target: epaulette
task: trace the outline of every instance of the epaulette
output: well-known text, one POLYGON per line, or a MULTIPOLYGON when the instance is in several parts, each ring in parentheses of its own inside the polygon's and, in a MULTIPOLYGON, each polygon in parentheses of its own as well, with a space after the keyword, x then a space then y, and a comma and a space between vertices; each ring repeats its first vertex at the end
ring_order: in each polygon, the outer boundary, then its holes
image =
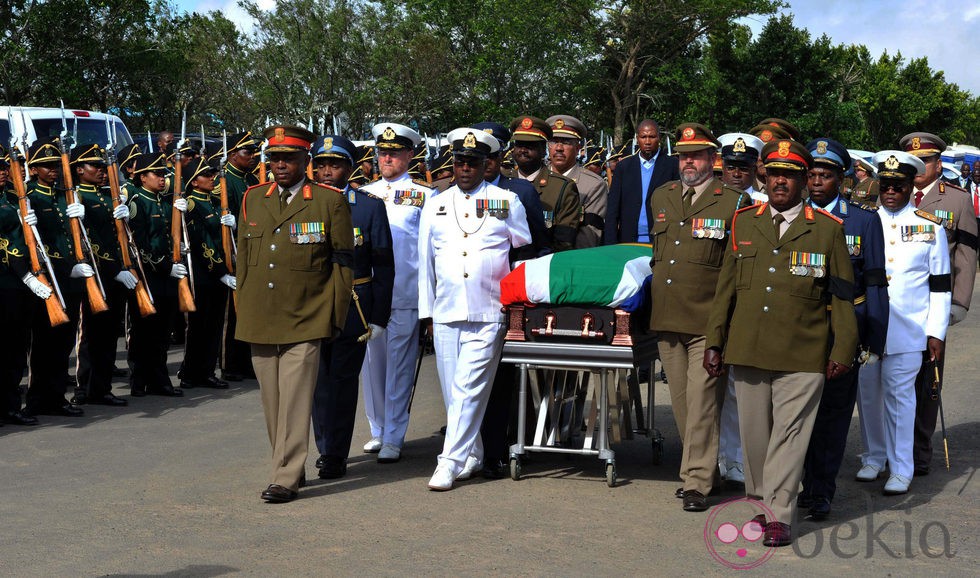
POLYGON ((953 183, 948 183, 941 180, 939 184, 941 188, 948 187, 954 190, 959 191, 965 193, 970 193, 966 189, 958 185, 953 183))
MULTIPOLYGON (((735 211, 735 215, 736 214, 750 210, 755 209, 760 209, 758 208, 762 205, 750 205, 739 209, 735 211)), ((765 203, 762 204, 765 205, 765 203)))
POLYGON ((339 193, 344 193, 344 191, 343 190, 333 186, 321 183, 316 183, 319 187, 339 193))
POLYGON ((943 220, 939 217, 927 211, 917 209, 913 212, 918 216, 928 220, 936 224, 942 224, 943 220))
POLYGON ((848 204, 851 206, 866 210, 865 211, 876 212, 878 208, 870 204, 862 203, 852 200, 848 200, 848 204))
POLYGON ((251 186, 246 189, 246 192, 250 190, 254 189, 258 187, 268 187, 270 183, 268 182, 266 183, 262 183, 254 185, 251 186))
POLYGON ((416 184, 427 188, 431 188, 431 184, 425 180, 423 179, 412 179, 412 182, 416 184))
POLYGON ((368 192, 361 190, 357 191, 371 198, 381 201, 383 201, 384 200, 380 197, 368 192))
POLYGON ((839 224, 843 224, 843 219, 842 219, 823 209, 819 208, 815 208, 815 213, 821 214, 834 220, 839 224))

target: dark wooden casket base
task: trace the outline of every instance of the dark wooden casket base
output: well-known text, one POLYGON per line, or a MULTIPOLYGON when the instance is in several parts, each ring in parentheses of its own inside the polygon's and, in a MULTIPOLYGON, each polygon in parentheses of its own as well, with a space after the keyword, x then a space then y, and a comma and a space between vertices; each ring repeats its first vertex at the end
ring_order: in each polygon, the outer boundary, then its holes
POLYGON ((526 341, 597 344, 631 347, 635 344, 635 340, 649 333, 648 327, 649 313, 641 310, 631 314, 621 309, 608 307, 537 304, 533 305, 513 304, 504 307, 508 326, 505 341, 526 341))

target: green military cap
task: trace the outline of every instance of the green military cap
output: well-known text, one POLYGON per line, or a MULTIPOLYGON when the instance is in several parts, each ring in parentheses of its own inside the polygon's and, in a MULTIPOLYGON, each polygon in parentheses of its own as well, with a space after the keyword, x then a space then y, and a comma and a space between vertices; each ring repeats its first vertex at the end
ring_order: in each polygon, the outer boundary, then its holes
POLYGON ((596 146, 592 144, 587 144, 585 148, 585 161, 582 166, 601 165, 606 161, 606 149, 600 146, 596 146))
POLYGON ((238 149, 245 148, 257 148, 259 143, 256 140, 250 131, 246 131, 231 136, 228 140, 229 146, 229 153, 238 149))
POLYGON ((752 135, 757 137, 764 142, 768 142, 774 139, 782 139, 799 140, 801 133, 794 125, 782 119, 774 118, 770 118, 764 120, 748 131, 752 135))
POLYGON ((302 127, 287 125, 277 125, 266 128, 263 132, 263 136, 268 142, 267 153, 280 152, 309 152, 310 148, 316 137, 313 133, 302 127))
POLYGON ((76 147, 72 153, 70 160, 71 165, 83 163, 98 165, 106 165, 106 157, 105 150, 98 144, 92 143, 90 144, 83 144, 76 147))
POLYGON ((789 139, 770 140, 763 148, 761 157, 766 168, 782 169, 806 171, 813 165, 813 159, 806 147, 795 140, 789 139))
POLYGON ((59 146, 59 141, 56 136, 43 139, 38 139, 28 148, 27 161, 28 166, 40 164, 56 162, 60 161, 61 157, 59 146))
POLYGON ((902 137, 900 141, 900 145, 903 150, 908 153, 920 157, 928 157, 941 154, 947 147, 946 143, 938 136, 927 132, 913 132, 902 137))
POLYGON ((126 165, 136 158, 142 151, 138 144, 133 143, 120 150, 119 157, 119 163, 124 166, 126 165))
POLYGON ((373 162, 375 155, 375 151, 374 147, 370 146, 357 146, 358 154, 358 158, 356 159, 356 163, 373 162))
POLYGON ((163 153, 144 153, 139 155, 135 158, 136 164, 135 163, 134 175, 137 174, 161 170, 166 171, 165 157, 163 153))
POLYGON ((913 178, 924 173, 926 168, 924 162, 916 155, 902 151, 892 150, 887 150, 876 153, 873 159, 874 163, 878 168, 878 178, 891 178, 900 179, 913 178))
POLYGON ((537 142, 550 140, 553 135, 551 126, 543 120, 534 116, 523 115, 512 120, 510 127, 513 141, 526 142, 537 142))
POLYGON ((719 142, 707 127, 698 123, 682 123, 677 129, 674 149, 680 153, 687 153, 710 149, 716 149, 721 146, 719 142))
POLYGON ((623 143, 620 147, 614 147, 605 161, 614 161, 619 160, 627 156, 632 156, 632 147, 633 141, 630 139, 623 143))
POLYGON ((211 142, 206 144, 202 157, 208 163, 216 166, 220 164, 220 160, 224 155, 224 150, 222 142, 211 142))
POLYGON ((185 189, 189 188, 193 180, 199 176, 213 177, 217 171, 203 158, 199 157, 190 161, 189 166, 185 169, 188 175, 185 186, 185 189))
POLYGON ((190 156, 198 154, 200 151, 191 139, 185 139, 184 143, 180 146, 179 151, 181 155, 188 155, 190 156))
POLYGON ((552 138, 571 138, 580 140, 587 137, 587 130, 584 124, 574 117, 567 115, 553 115, 544 121, 552 128, 552 138))

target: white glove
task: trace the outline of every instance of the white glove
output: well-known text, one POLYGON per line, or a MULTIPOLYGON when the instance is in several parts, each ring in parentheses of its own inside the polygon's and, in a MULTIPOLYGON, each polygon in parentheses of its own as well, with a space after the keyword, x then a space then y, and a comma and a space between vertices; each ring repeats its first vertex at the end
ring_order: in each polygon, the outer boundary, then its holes
POLYGON ((869 366, 876 364, 879 360, 879 355, 869 352, 866 360, 864 361, 864 365, 869 366))
POLYGON ((369 327, 371 330, 371 335, 368 341, 374 340, 381 336, 386 329, 382 327, 374 324, 369 323, 369 327))
POLYGON ((174 208, 183 213, 187 211, 188 203, 186 199, 181 198, 174 200, 173 205, 174 208))
POLYGON ((185 265, 178 263, 173 265, 169 276, 179 279, 186 277, 188 273, 185 265))
POLYGON ((120 188, 118 196, 119 198, 120 204, 125 205, 127 204, 128 196, 125 191, 121 188, 120 188))
POLYGON ((234 291, 237 289, 237 280, 235 276, 227 274, 224 274, 220 280, 220 281, 234 291))
POLYGON ((234 216, 229 213, 220 217, 220 223, 226 227, 235 228, 236 224, 236 220, 234 216))
POLYGON ((89 265, 84 263, 80 263, 73 266, 70 275, 71 278, 86 278, 94 276, 94 269, 89 265))
POLYGON ((68 204, 66 208, 65 214, 70 218, 84 218, 85 213, 85 209, 83 204, 76 202, 77 203, 68 204))
POLYGON ((130 212, 127 205, 123 204, 119 204, 113 211, 113 218, 119 220, 126 220, 130 217, 130 212))
POLYGON ((52 289, 40 281, 32 274, 28 273, 21 279, 25 284, 35 295, 43 300, 45 300, 50 297, 52 293, 52 289))
POLYGON ((138 283, 137 277, 127 270, 122 270, 113 278, 120 283, 128 289, 133 290, 138 283))
POLYGON ((30 226, 35 226, 38 221, 36 214, 33 209, 29 209, 24 219, 24 223, 30 226))
POLYGON ((950 318, 949 325, 954 325, 964 320, 967 314, 967 309, 962 306, 955 304, 951 304, 950 318))

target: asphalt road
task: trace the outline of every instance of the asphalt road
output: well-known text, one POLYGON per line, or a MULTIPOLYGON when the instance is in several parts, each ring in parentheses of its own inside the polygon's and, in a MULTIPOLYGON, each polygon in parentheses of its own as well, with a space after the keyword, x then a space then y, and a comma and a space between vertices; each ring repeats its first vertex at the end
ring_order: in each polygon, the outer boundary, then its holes
MULTIPOLYGON (((718 540, 725 521, 740 525, 747 517, 736 490, 711 499, 709 513, 685 513, 675 497, 680 450, 664 384, 657 384, 656 421, 666 438, 663 464, 652 466, 650 441, 641 437, 615 445, 619 483, 614 489, 606 486, 603 464, 591 457, 532 454, 521 481, 475 479, 444 494, 425 488, 441 448, 444 411, 432 357, 426 357, 401 463, 383 466, 359 450, 370 434, 360 408, 348 477, 327 482, 315 479, 313 449, 306 469, 313 480, 294 503, 270 506, 258 498, 268 482, 270 452, 256 382, 247 380, 224 392, 194 389, 181 399, 150 397, 132 399, 128 408, 87 407, 83 419, 45 418, 39 427, 0 427, 0 528, 0 576, 154 576, 515 575, 711 575, 729 573, 733 565, 753 565, 761 574, 826 575, 977 575, 979 521, 977 468, 980 431, 976 377, 980 368, 980 314, 975 311, 950 331, 944 399, 952 468, 945 471, 940 448, 931 476, 915 479, 907 496, 883 497, 880 483, 860 484, 851 479, 860 465, 858 419, 854 419, 833 513, 826 522, 798 521, 796 546, 772 551, 742 534, 729 544, 718 540)), ((173 349, 169 359, 175 372, 181 354, 173 349)), ((129 397, 123 379, 114 392, 129 397)))

